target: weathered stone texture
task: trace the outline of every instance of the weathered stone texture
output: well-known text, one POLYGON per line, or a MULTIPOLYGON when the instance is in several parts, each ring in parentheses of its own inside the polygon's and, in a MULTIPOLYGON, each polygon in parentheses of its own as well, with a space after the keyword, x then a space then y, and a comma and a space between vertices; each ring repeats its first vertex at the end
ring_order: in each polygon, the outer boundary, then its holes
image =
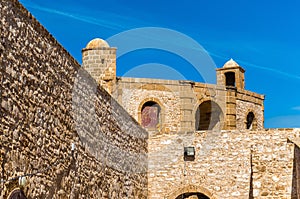
POLYGON ((214 105, 221 111, 219 116, 206 119, 203 117, 209 117, 209 113, 213 116, 214 111, 212 107, 207 107, 209 110, 202 114, 203 119, 202 124, 211 122, 213 130, 225 130, 246 129, 247 114, 253 111, 255 118, 255 130, 259 130, 263 129, 264 117, 264 104, 263 106, 264 96, 246 90, 233 87, 228 88, 223 85, 213 85, 188 81, 162 80, 139 78, 126 78, 122 77, 117 79, 115 90, 112 94, 123 107, 141 124, 141 111, 143 104, 149 101, 155 101, 161 108, 161 124, 156 130, 161 133, 195 131, 199 123, 199 108, 201 104, 209 101, 216 104, 214 105))
POLYGON ((299 137, 300 129, 288 130, 290 129, 282 130, 274 129, 257 131, 241 130, 216 132, 208 131, 201 131, 194 133, 152 136, 149 141, 149 198, 170 198, 171 195, 184 187, 195 186, 200 193, 204 188, 207 195, 213 198, 250 198, 275 198, 291 198, 293 176, 294 144, 287 140, 299 137), (196 150, 196 157, 194 161, 183 162, 183 148, 186 146, 194 146, 196 150))
POLYGON ((103 88, 111 94, 113 91, 116 79, 116 48, 105 47, 101 47, 93 46, 93 48, 90 47, 93 41, 91 41, 86 48, 82 50, 82 59, 83 63, 82 65, 85 70, 89 72, 89 73, 97 82, 97 83, 101 84, 103 88))
POLYGON ((263 126, 264 121, 264 117, 263 106, 260 105, 252 102, 237 100, 236 103, 236 121, 237 129, 242 130, 242 129, 246 129, 247 114, 250 112, 253 112, 255 116, 256 124, 257 125, 255 130, 260 130, 264 129, 264 124, 263 126))
POLYGON ((147 186, 146 163, 147 146, 147 133, 112 99, 108 93, 94 83, 89 76, 80 71, 80 66, 69 54, 16 0, 1 0, 0 9, 1 13, 0 30, 1 35, 0 46, 0 90, 1 94, 0 151, 0 173, 1 177, 0 198, 6 198, 11 191, 18 186, 18 178, 10 181, 5 181, 19 175, 30 174, 27 178, 27 183, 23 189, 28 198, 147 198, 147 186), (105 137, 107 143, 100 142, 94 145, 94 134, 101 138, 105 137), (89 87, 95 88, 93 98, 86 94, 89 87), (86 102, 85 96, 90 102, 89 106, 80 106, 86 102), (75 143, 75 150, 71 151, 71 144, 75 143), (92 115, 98 123, 89 119, 92 115), (80 82, 75 88, 76 81, 80 82), (105 158, 99 158, 105 154, 105 158), (136 164, 136 160, 141 164, 136 164))
POLYGON ((172 90, 166 86, 154 83, 155 79, 152 84, 147 82, 144 85, 142 81, 138 82, 128 82, 125 88, 122 89, 122 99, 123 105, 130 115, 134 116, 137 121, 141 122, 141 108, 144 103, 148 101, 154 101, 158 103, 161 107, 162 111, 161 120, 160 124, 163 125, 158 127, 161 131, 166 133, 171 132, 176 132, 180 130, 180 119, 181 121, 180 114, 181 116, 180 109, 180 103, 179 92, 176 90, 172 90))
POLYGON ((22 189, 28 198, 128 198, 173 199, 186 193, 188 198, 196 198, 196 194, 203 194, 211 199, 222 198, 232 199, 237 198, 299 198, 300 178, 300 129, 263 129, 264 96, 245 90, 244 69, 231 59, 223 68, 217 69, 217 85, 212 85, 188 81, 163 80, 136 78, 116 78, 116 49, 110 48, 104 40, 97 39, 83 50, 84 70, 30 14, 15 0, 1 0, 0 81, 1 106, 0 139, 0 174, 1 181, 0 198, 6 198, 11 191, 18 187, 18 176, 27 175, 27 182, 22 189), (160 122, 157 128, 148 133, 139 124, 143 105, 150 101, 156 102, 161 108, 160 122), (210 122, 216 110, 220 110, 215 127, 210 130, 197 131, 196 124, 206 124, 210 122), (193 161, 184 161, 184 147, 194 147, 196 155, 193 161), (255 129, 246 129, 246 121, 248 112, 253 112, 256 120, 255 129), (219 109, 208 103, 199 115, 200 104, 208 101, 214 102, 219 109))
POLYGON ((220 122, 215 129, 221 129, 225 126, 226 108, 226 90, 222 87, 200 83, 196 83, 189 81, 163 80, 139 78, 125 78, 123 77, 118 79, 115 92, 113 94, 118 101, 128 112, 131 115, 139 122, 141 122, 141 111, 143 104, 149 101, 153 101, 159 104, 162 110, 161 125, 156 129, 160 133, 172 133, 190 131, 194 131, 196 127, 196 118, 197 110, 200 104, 206 101, 213 101, 218 105, 222 113, 221 114, 220 122))

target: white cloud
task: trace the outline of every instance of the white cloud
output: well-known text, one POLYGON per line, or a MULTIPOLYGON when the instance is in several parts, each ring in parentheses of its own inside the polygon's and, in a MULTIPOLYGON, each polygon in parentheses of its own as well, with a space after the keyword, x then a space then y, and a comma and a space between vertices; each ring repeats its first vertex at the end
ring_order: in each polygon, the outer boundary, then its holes
POLYGON ((102 12, 98 11, 100 17, 95 18, 90 16, 81 15, 76 13, 71 13, 54 9, 43 7, 29 1, 21 1, 21 3, 26 6, 25 7, 34 9, 52 14, 54 14, 66 17, 83 22, 115 30, 120 30, 129 28, 126 26, 130 26, 129 22, 136 23, 140 23, 142 22, 138 20, 133 18, 128 18, 127 16, 119 15, 115 13, 102 12), (113 21, 119 21, 118 23, 113 21), (116 19, 114 20, 111 19, 116 19))

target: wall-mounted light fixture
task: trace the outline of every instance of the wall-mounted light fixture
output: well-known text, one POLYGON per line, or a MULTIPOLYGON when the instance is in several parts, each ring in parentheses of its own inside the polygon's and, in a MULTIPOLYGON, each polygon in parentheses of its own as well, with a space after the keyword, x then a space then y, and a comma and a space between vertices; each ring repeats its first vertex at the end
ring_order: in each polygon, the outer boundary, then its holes
POLYGON ((193 147, 184 147, 184 161, 194 161, 195 159, 195 148, 193 147))

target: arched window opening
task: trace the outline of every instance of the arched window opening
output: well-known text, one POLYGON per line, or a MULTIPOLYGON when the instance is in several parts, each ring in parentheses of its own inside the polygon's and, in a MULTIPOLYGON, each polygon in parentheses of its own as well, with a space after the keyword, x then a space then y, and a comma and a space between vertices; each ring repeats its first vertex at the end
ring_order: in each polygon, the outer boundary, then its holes
POLYGON ((246 129, 253 129, 253 131, 256 127, 255 126, 255 116, 253 112, 249 112, 246 119, 247 120, 246 123, 246 129))
POLYGON ((234 86, 235 88, 235 73, 233 72, 229 72, 225 73, 226 82, 226 86, 234 86))
POLYGON ((147 101, 142 107, 141 114, 141 125, 145 128, 153 129, 157 128, 160 122, 160 115, 161 109, 159 105, 155 102, 151 101, 147 101))
POLYGON ((178 199, 208 199, 210 198, 205 195, 201 193, 195 192, 196 193, 191 192, 193 193, 186 193, 182 194, 175 198, 178 199))
POLYGON ((210 100, 208 101, 206 101, 200 104, 196 112, 195 118, 196 130, 210 130, 214 129, 218 124, 219 126, 221 121, 222 115, 222 111, 218 104, 210 100))

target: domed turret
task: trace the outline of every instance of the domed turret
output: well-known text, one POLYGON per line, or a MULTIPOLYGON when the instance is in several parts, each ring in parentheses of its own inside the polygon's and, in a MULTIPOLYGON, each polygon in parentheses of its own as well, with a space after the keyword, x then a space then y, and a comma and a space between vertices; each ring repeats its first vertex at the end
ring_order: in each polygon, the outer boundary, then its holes
POLYGON ((245 70, 236 62, 232 59, 230 59, 230 60, 226 62, 222 68, 219 68, 215 71, 217 71, 217 84, 226 86, 227 88, 231 88, 244 89, 245 85, 244 84, 244 74, 245 70))
POLYGON ((227 68, 240 67, 232 58, 224 64, 223 68, 227 68))
POLYGON ((102 86, 110 93, 112 93, 113 88, 116 78, 116 48, 114 48, 110 47, 108 43, 104 40, 99 38, 94 38, 96 39, 91 40, 82 51, 82 64, 86 71, 89 72, 92 77, 102 86))
POLYGON ((96 38, 92 40, 87 44, 86 49, 90 49, 101 48, 108 48, 110 47, 108 43, 104 40, 99 38, 96 38))

